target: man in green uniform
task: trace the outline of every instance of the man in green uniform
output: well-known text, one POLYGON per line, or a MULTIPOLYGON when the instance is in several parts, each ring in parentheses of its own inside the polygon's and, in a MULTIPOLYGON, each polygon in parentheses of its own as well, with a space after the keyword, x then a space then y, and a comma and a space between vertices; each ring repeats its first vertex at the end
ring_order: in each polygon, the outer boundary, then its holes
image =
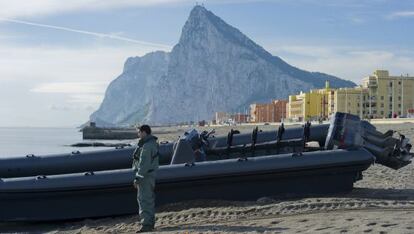
POLYGON ((155 183, 155 176, 159 165, 157 137, 151 135, 151 128, 147 125, 143 125, 139 127, 138 132, 139 137, 138 146, 133 155, 133 168, 135 172, 134 187, 138 189, 137 197, 139 208, 139 214, 141 222, 141 229, 137 232, 146 232, 154 230, 155 220, 155 197, 154 193, 155 183))

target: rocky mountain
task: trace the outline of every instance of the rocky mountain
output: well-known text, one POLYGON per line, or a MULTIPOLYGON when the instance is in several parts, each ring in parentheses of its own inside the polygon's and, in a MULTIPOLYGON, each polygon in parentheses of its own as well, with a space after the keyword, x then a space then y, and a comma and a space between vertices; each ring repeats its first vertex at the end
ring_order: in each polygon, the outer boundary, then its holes
POLYGON ((323 87, 326 80, 330 81, 331 87, 351 87, 356 85, 352 82, 340 79, 336 77, 322 73, 305 71, 290 65, 278 57, 271 54, 251 40, 237 29, 229 25, 211 12, 200 6, 196 6, 192 10, 188 19, 183 28, 179 43, 174 46, 171 52, 158 52, 150 53, 142 57, 129 58, 125 64, 123 73, 109 85, 102 104, 98 110, 91 115, 91 121, 96 121, 100 125, 127 125, 142 122, 162 124, 188 121, 207 120, 211 119, 216 111, 234 111, 246 107, 253 102, 266 101, 273 99, 286 99, 288 95, 315 88, 323 87))

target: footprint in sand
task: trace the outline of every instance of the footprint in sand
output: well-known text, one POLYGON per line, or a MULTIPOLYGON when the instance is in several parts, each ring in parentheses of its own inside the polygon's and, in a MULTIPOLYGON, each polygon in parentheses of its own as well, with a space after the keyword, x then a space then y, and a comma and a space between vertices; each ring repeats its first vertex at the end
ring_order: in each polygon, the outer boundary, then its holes
POLYGON ((398 224, 384 224, 380 226, 384 227, 388 227, 395 226, 398 224))
POLYGON ((324 227, 315 229, 315 231, 319 231, 329 229, 334 227, 331 226, 327 226, 329 227, 324 227))

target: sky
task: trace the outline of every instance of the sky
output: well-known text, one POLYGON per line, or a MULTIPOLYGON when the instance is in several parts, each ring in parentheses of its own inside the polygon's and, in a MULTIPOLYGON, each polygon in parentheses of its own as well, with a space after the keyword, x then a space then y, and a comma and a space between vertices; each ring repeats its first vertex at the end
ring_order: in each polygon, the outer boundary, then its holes
MULTIPOLYGON (((155 50, 169 51, 179 40, 182 27, 196 1, 173 0, 0 0, 0 127, 76 127, 86 122, 90 114, 99 107, 108 84, 121 74, 125 60, 132 56, 140 56, 155 50)), ((360 83, 361 79, 377 69, 388 69, 392 75, 414 74, 414 1, 392 0, 207 0, 198 2, 230 24, 237 28, 274 55, 278 56, 293 65, 306 70, 323 72, 360 83)))

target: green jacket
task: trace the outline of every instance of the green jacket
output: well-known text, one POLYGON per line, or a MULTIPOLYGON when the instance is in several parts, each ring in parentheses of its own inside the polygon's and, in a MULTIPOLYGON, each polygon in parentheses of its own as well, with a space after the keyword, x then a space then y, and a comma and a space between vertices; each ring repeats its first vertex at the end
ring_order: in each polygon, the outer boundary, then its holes
POLYGON ((150 175, 154 175, 154 173, 159 167, 158 149, 157 136, 149 135, 144 138, 139 140, 137 149, 133 152, 133 164, 132 166, 135 172, 135 177, 138 179, 142 179, 150 175))

